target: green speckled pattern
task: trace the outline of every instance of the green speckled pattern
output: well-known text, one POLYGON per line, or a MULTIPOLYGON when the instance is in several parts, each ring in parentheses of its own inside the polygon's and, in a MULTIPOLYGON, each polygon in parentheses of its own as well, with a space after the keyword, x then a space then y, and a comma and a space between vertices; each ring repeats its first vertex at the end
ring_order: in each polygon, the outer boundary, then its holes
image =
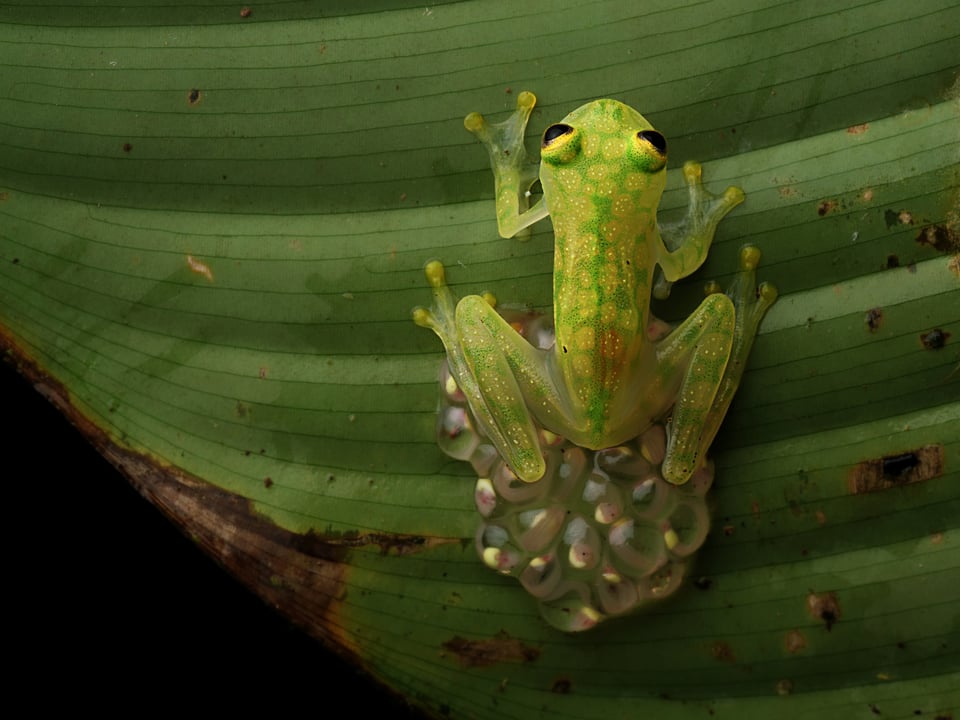
MULTIPOLYGON (((477 295, 454 302, 437 261, 426 268, 435 299, 434 310, 418 310, 415 319, 441 336, 455 380, 463 388, 476 419, 515 473, 526 483, 541 479, 545 466, 535 427, 541 427, 585 449, 600 450, 632 440, 674 409, 662 471, 667 481, 685 483, 702 463, 719 420, 725 413, 733 392, 718 393, 719 387, 735 387, 740 372, 726 373, 732 347, 749 350, 749 342, 736 341, 734 332, 755 334, 757 323, 737 323, 735 305, 723 295, 708 297, 675 332, 662 339, 650 335, 650 295, 668 285, 654 284, 653 271, 659 265, 667 284, 694 271, 705 259, 719 220, 744 199, 742 191, 731 187, 719 198, 702 189, 700 165, 688 162, 683 169, 690 196, 686 218, 663 239, 655 216, 666 178, 666 141, 638 112, 615 100, 598 100, 582 106, 545 131, 541 147, 540 181, 544 195, 530 206, 529 190, 535 179, 525 158, 523 132, 536 100, 531 92, 519 94, 515 113, 493 126, 477 113, 468 114, 463 124, 487 146, 494 173, 499 233, 508 238, 549 214, 555 227, 554 318, 556 341, 551 349, 534 348, 477 295)), ((742 296, 739 304, 752 306, 756 299, 742 296)), ((741 356, 730 367, 742 367, 741 356)))
POLYGON ((653 128, 638 112, 614 100, 599 100, 572 112, 561 122, 575 128, 568 143, 578 142, 580 151, 566 162, 553 164, 549 151, 545 149, 540 176, 555 232, 554 287, 558 361, 577 412, 583 414, 587 424, 583 430, 587 446, 604 447, 610 434, 619 434, 617 417, 610 417, 619 393, 632 390, 629 381, 637 372, 654 366, 653 347, 646 339, 652 267, 659 235, 656 223, 656 210, 665 182, 664 164, 654 173, 649 172, 649 152, 635 136, 638 131, 653 128), (579 127, 590 127, 589 133, 579 131, 579 127))

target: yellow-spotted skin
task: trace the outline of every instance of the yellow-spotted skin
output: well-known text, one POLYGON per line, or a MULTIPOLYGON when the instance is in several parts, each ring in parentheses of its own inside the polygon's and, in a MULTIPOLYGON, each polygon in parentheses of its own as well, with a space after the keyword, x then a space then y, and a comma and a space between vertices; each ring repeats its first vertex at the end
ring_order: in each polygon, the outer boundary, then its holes
POLYGON ((742 190, 732 187, 717 197, 702 188, 700 165, 687 163, 683 170, 691 201, 685 218, 674 226, 658 225, 657 210, 666 180, 667 142, 640 113, 613 99, 596 100, 575 110, 543 132, 539 172, 525 160, 524 131, 536 100, 531 92, 520 93, 516 111, 504 122, 491 125, 478 113, 468 115, 463 124, 488 147, 494 174, 498 226, 502 237, 513 237, 549 214, 554 227, 554 322, 556 341, 551 349, 536 348, 501 318, 490 303, 477 295, 456 301, 447 287, 442 264, 433 260, 425 269, 435 300, 432 308, 415 310, 415 322, 435 331, 444 342, 452 375, 468 401, 478 426, 521 480, 535 483, 546 471, 538 433, 549 431, 581 447, 596 450, 615 446, 639 436, 658 419, 671 417, 662 472, 669 483, 682 484, 698 469, 728 407, 761 317, 777 295, 768 285, 757 296, 754 275, 760 251, 746 247, 741 254, 741 272, 731 293, 710 293, 689 318, 664 337, 652 333, 651 296, 665 297, 671 283, 695 271, 704 261, 720 219, 745 199, 742 190), (531 207, 529 190, 539 178, 543 193, 531 207))

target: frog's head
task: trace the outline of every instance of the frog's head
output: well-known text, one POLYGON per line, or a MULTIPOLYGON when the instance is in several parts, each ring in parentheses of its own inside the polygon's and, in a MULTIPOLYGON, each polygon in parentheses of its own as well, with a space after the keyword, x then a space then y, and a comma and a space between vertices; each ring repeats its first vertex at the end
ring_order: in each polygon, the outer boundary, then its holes
POLYGON ((638 111, 613 99, 600 99, 584 105, 567 115, 562 121, 547 128, 543 135, 541 146, 541 179, 546 195, 559 181, 569 191, 574 190, 559 175, 572 179, 575 175, 583 182, 593 181, 600 192, 604 181, 622 189, 628 188, 643 196, 655 206, 664 187, 667 156, 667 142, 638 111))

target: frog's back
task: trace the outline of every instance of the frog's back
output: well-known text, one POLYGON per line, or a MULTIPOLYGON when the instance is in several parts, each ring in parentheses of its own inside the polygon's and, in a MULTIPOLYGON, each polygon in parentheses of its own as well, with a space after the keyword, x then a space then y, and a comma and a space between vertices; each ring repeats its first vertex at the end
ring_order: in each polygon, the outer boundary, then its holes
POLYGON ((542 157, 541 180, 555 231, 554 296, 558 359, 572 399, 590 426, 583 443, 601 448, 615 431, 620 418, 611 416, 611 408, 621 407, 620 394, 630 392, 628 379, 636 374, 639 364, 649 361, 653 349, 646 337, 652 268, 656 261, 652 243, 657 232, 656 207, 662 192, 665 157, 643 137, 652 127, 637 111, 615 100, 598 100, 575 110, 546 132, 542 157), (560 142, 552 147, 547 141, 553 128, 560 142))

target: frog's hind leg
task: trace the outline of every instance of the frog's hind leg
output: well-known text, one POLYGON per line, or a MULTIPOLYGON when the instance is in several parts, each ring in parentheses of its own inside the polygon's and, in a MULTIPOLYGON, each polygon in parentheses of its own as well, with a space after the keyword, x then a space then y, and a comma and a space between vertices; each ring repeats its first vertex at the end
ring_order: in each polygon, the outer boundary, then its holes
MULTIPOLYGON (((444 267, 440 262, 434 261, 427 264, 425 272, 434 294, 435 301, 432 309, 418 308, 414 310, 414 321, 419 325, 433 330, 443 342, 451 371, 483 430, 519 478, 527 483, 539 480, 545 472, 545 464, 541 450, 538 429, 533 421, 518 380, 531 380, 518 370, 538 367, 536 355, 542 352, 528 343, 494 310, 492 298, 473 295, 464 297, 457 304, 445 281, 444 267)), ((549 382, 545 375, 538 380, 549 382)))
MULTIPOLYGON (((777 298, 778 292, 774 285, 764 282, 757 286, 755 272, 761 257, 759 248, 748 245, 740 249, 740 271, 725 294, 733 301, 736 311, 736 317, 730 357, 711 409, 707 416, 701 436, 700 451, 701 458, 709 448, 726 414, 741 380, 752 345, 763 317, 777 298)), ((719 287, 711 283, 707 288, 708 292, 720 292, 719 287)))
POLYGON ((657 347, 657 365, 665 388, 679 387, 668 425, 668 441, 665 458, 661 470, 664 478, 674 484, 684 484, 700 465, 701 439, 728 364, 735 330, 735 312, 733 303, 725 294, 710 294, 693 313, 666 338, 657 347))
POLYGON ((682 358, 687 348, 694 347, 668 428, 669 438, 662 476, 677 485, 685 482, 703 460, 724 418, 741 379, 752 344, 763 316, 778 296, 776 288, 766 283, 756 286, 755 272, 761 253, 755 246, 745 246, 740 253, 740 272, 726 295, 715 286, 708 288, 708 295, 699 308, 664 341, 658 350, 669 369, 674 357, 682 358))

